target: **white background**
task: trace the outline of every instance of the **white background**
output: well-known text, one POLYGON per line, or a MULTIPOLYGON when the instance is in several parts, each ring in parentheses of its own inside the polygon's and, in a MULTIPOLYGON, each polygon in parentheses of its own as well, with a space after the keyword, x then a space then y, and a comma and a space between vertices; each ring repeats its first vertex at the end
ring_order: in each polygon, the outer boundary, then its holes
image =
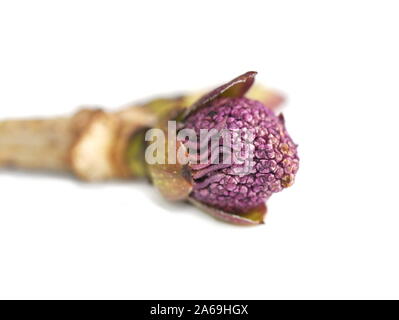
POLYGON ((50 116, 73 112, 82 104, 100 104, 112 109, 136 99, 217 85, 249 70, 259 71, 258 81, 279 89, 288 96, 285 113, 288 130, 300 147, 301 166, 295 186, 270 198, 266 225, 252 228, 236 227, 219 222, 187 205, 168 204, 146 183, 83 184, 72 177, 0 171, 0 298, 167 298, 172 299, 209 298, 399 298, 398 133, 399 87, 398 3, 391 1, 169 1, 0 1, 0 118, 50 116))

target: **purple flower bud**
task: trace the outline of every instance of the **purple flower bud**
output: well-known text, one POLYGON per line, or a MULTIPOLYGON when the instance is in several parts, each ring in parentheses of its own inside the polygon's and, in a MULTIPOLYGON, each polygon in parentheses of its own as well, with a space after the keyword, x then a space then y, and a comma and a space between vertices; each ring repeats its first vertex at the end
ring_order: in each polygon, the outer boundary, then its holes
POLYGON ((274 112, 258 101, 245 98, 231 98, 227 97, 214 100, 208 105, 189 115, 184 122, 184 128, 194 129, 198 137, 201 129, 226 129, 231 133, 242 130, 244 138, 250 141, 252 158, 248 162, 248 152, 241 152, 238 157, 232 157, 231 163, 226 165, 222 163, 217 164, 210 162, 204 165, 191 164, 193 186, 191 197, 202 203, 224 211, 240 214, 260 205, 273 194, 293 184, 295 175, 298 169, 299 159, 297 153, 297 147, 288 134, 285 127, 283 117, 276 116, 274 112), (252 164, 249 171, 242 170, 248 163, 252 164), (254 136, 250 139, 248 133, 250 129, 254 136))

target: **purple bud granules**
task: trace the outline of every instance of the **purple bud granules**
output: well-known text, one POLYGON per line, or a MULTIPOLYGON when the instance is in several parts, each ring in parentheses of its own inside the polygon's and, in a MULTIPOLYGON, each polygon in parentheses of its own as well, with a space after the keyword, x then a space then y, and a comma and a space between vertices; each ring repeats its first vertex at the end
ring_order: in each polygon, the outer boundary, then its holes
POLYGON ((299 160, 296 146, 286 131, 283 118, 275 115, 273 111, 264 106, 261 102, 244 98, 218 98, 208 106, 190 115, 185 121, 184 128, 193 129, 199 137, 201 129, 215 129, 219 130, 226 129, 233 135, 238 131, 244 135, 251 130, 251 143, 252 147, 251 154, 253 155, 249 172, 242 170, 245 164, 234 157, 230 164, 223 163, 191 164, 192 175, 194 183, 191 196, 201 202, 224 211, 241 214, 257 206, 269 198, 272 194, 292 185, 296 173, 298 169, 299 160))

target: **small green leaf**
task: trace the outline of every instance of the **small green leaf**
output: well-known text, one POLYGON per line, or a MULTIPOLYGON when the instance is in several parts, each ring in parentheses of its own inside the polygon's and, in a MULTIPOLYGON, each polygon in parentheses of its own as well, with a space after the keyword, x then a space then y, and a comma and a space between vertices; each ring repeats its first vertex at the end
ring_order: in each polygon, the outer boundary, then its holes
POLYGON ((236 98, 243 97, 253 84, 255 77, 257 73, 252 71, 251 71, 244 74, 217 88, 205 95, 201 98, 184 112, 181 119, 185 120, 188 116, 210 104, 214 100, 219 98, 226 97, 236 98))
MULTIPOLYGON (((166 138, 165 144, 165 164, 149 164, 148 169, 151 179, 154 185, 167 200, 174 201, 184 200, 187 199, 192 190, 192 186, 191 175, 188 166, 181 164, 178 160, 173 163, 168 163, 169 154, 168 147, 169 143, 166 138)), ((185 146, 179 141, 175 141, 174 153, 181 148, 185 146)), ((168 135, 166 130, 164 130, 165 137, 169 136, 168 135)))
POLYGON ((189 198, 189 201, 202 210, 207 213, 220 220, 234 224, 241 225, 258 225, 264 223, 264 218, 267 212, 267 208, 265 202, 256 207, 251 209, 247 212, 243 214, 236 214, 225 212, 219 209, 214 208, 200 202, 192 198, 189 198))
POLYGON ((251 89, 247 92, 246 97, 250 99, 257 100, 261 102, 267 107, 273 111, 274 111, 277 115, 281 108, 281 107, 285 100, 285 97, 280 93, 274 90, 270 89, 258 84, 256 84, 251 87, 251 89))

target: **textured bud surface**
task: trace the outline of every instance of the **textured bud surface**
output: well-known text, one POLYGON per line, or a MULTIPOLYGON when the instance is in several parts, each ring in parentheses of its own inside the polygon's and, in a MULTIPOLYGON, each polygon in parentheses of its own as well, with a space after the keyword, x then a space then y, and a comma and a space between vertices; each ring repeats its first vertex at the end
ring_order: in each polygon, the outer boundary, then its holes
POLYGON ((236 132, 240 132, 241 137, 249 141, 252 148, 251 153, 253 157, 251 162, 250 171, 243 170, 245 163, 234 158, 231 164, 215 164, 210 161, 206 164, 190 164, 194 184, 191 196, 201 202, 228 212, 242 213, 258 205, 270 197, 273 193, 278 192, 292 184, 298 168, 299 161, 296 146, 286 131, 283 118, 277 116, 260 102, 244 98, 221 98, 216 100, 210 105, 189 116, 186 120, 184 127, 195 130, 196 134, 200 137, 200 129, 227 129, 233 137, 236 132))

